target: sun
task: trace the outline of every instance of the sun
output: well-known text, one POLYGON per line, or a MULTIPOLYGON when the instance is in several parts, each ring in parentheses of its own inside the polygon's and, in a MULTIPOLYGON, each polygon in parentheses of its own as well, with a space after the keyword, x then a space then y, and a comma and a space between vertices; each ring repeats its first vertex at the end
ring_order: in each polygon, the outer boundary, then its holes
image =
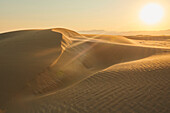
POLYGON ((145 23, 148 24, 152 24, 150 25, 155 24, 159 22, 160 22, 163 17, 164 14, 164 10, 162 6, 158 4, 154 3, 150 3, 146 5, 141 9, 140 14, 141 15, 139 15, 141 20, 145 23))

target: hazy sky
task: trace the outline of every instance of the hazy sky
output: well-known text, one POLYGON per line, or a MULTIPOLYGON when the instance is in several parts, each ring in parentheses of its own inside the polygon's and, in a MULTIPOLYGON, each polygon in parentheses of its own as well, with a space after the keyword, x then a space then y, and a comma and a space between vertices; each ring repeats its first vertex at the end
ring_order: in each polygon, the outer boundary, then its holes
POLYGON ((23 29, 38 28, 51 28, 62 27, 72 29, 77 31, 80 30, 95 30, 93 29, 100 30, 118 31, 145 30, 159 30, 170 29, 170 0, 0 0, 0 32, 23 29), (159 4, 165 9, 165 14, 161 22, 154 25, 148 25, 142 22, 139 18, 139 13, 141 9, 145 5, 150 2, 154 2, 159 4))

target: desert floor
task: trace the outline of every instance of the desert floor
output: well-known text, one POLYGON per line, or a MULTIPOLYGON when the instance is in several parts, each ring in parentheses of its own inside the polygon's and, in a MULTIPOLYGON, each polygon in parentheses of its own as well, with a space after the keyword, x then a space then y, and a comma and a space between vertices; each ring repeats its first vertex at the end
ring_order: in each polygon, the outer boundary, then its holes
POLYGON ((80 113, 166 113, 170 112, 169 106, 170 72, 170 36, 123 36, 101 35, 80 34, 71 30, 60 28, 56 28, 54 29, 48 29, 26 30, 4 33, 0 34, 0 113, 80 113))

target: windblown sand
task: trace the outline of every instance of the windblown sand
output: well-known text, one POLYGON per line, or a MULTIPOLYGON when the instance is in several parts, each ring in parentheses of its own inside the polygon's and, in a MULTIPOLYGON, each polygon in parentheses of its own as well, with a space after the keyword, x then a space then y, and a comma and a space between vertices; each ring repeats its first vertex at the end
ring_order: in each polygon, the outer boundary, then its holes
POLYGON ((122 36, 100 35, 82 35, 70 30, 61 28, 55 28, 57 29, 34 30, 27 30, 11 32, 0 34, 0 113, 80 113, 166 113, 170 112, 169 105, 170 67, 170 37, 168 36, 159 37, 149 36, 122 36))

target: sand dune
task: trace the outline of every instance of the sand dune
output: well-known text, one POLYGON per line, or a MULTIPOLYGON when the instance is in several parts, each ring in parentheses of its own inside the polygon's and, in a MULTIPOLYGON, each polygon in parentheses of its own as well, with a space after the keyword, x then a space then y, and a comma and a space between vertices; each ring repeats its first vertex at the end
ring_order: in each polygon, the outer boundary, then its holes
POLYGON ((82 35, 70 30, 61 28, 54 28, 56 29, 33 30, 18 31, 0 34, 0 96, 0 109, 5 110, 6 113, 61 113, 65 112, 70 113, 87 113, 107 113, 114 112, 130 113, 134 112, 138 113, 148 112, 146 113, 165 112, 165 113, 169 112, 168 103, 169 76, 170 70, 170 53, 169 38, 149 38, 143 37, 140 39, 131 37, 104 35, 82 35), (165 42, 155 46, 155 41, 163 41, 165 42), (141 39, 144 43, 140 43, 141 39))

